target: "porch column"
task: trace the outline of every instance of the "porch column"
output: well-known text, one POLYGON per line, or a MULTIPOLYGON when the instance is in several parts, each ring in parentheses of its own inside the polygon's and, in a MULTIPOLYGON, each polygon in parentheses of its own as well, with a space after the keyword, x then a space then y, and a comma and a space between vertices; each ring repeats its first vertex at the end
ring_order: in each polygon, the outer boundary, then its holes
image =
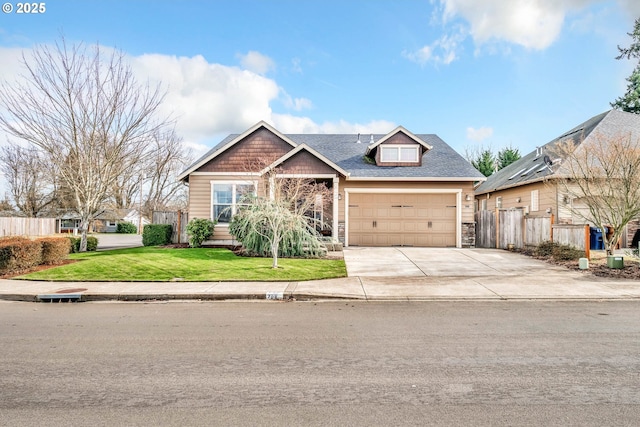
POLYGON ((333 180, 333 207, 332 205, 333 210, 332 231, 332 238, 334 242, 339 241, 338 231, 339 227, 338 214, 339 216, 339 177, 334 177, 333 180))

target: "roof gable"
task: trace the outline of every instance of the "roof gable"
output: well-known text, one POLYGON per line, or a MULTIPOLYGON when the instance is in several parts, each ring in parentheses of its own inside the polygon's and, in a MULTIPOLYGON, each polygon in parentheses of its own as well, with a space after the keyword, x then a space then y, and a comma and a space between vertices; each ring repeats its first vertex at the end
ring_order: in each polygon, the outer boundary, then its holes
POLYGON ((373 143, 368 145, 365 155, 370 156, 375 154, 377 147, 387 142, 392 138, 398 134, 401 133, 408 137, 409 139, 422 146, 425 151, 434 148, 428 144, 424 141, 403 127, 399 126, 393 130, 389 133, 377 141, 373 143))
POLYGON ((253 134, 263 129, 274 135, 283 141, 292 148, 295 148, 298 144, 293 141, 285 135, 281 133, 264 121, 261 121, 256 124, 241 134, 226 139, 211 150, 186 169, 178 176, 178 180, 185 180, 188 176, 190 174, 196 171, 208 163, 227 152, 238 144, 246 139, 253 134))
POLYGON ((332 170, 337 172, 346 177, 349 173, 315 150, 303 143, 298 146, 284 155, 262 170, 259 174, 263 174, 270 170, 272 170, 277 167, 296 157, 300 157, 304 153, 309 153, 314 158, 321 162, 332 170))

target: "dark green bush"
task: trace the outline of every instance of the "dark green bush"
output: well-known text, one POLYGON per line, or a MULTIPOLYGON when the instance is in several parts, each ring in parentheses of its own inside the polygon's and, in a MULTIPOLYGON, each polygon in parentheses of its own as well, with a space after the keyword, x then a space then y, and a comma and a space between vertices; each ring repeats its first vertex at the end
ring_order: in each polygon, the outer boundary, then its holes
POLYGON ((134 224, 127 222, 121 222, 117 224, 116 233, 125 234, 136 234, 137 232, 137 228, 134 224))
POLYGON ((42 259, 42 251, 41 243, 27 238, 17 237, 0 239, 0 272, 11 272, 26 269, 40 264, 42 259))
MULTIPOLYGON (((67 237, 71 244, 71 253, 77 253, 79 252, 81 237, 67 237)), ((87 251, 96 251, 98 244, 98 239, 93 236, 87 236, 87 251)))
POLYGON ((148 224, 143 229, 143 246, 157 246, 166 245, 171 243, 172 225, 168 224, 148 224))
POLYGON ((203 242, 213 235, 215 223, 211 220, 198 218, 195 218, 187 223, 187 233, 189 237, 189 243, 191 247, 200 247, 203 242))
POLYGON ((577 260, 586 256, 585 251, 566 245, 558 245, 555 250, 553 254, 554 259, 561 261, 568 261, 577 260))
POLYGON ((42 245, 42 264, 58 264, 67 257, 71 249, 70 241, 66 238, 45 237, 37 240, 42 245))
POLYGON ((536 248, 534 252, 535 255, 541 257, 551 257, 553 254, 554 249, 557 244, 551 241, 546 241, 541 243, 536 247, 536 248))
POLYGON ((535 251, 535 255, 540 257, 549 258, 551 257, 559 261, 567 261, 576 260, 583 257, 586 255, 584 251, 568 245, 562 245, 551 241, 547 241, 538 245, 535 251))

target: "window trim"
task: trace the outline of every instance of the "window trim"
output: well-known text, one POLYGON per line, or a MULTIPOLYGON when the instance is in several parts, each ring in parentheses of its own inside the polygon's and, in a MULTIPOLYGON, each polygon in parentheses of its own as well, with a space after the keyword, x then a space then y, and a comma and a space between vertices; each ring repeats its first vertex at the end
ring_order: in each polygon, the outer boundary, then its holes
POLYGON ((214 211, 215 201, 214 197, 215 185, 232 185, 231 215, 231 219, 236 214, 238 205, 237 200, 237 185, 249 185, 253 186, 253 194, 257 195, 257 181, 249 180, 210 180, 210 219, 217 222, 217 226, 228 227, 229 223, 227 222, 218 222, 218 219, 214 217, 214 211))
POLYGON ((419 163, 420 159, 419 150, 420 146, 416 144, 384 144, 380 146, 380 163, 419 163), (412 149, 415 154, 415 158, 412 160, 402 160, 401 155, 403 149, 408 149, 408 148, 412 149), (392 150, 397 152, 397 160, 388 160, 384 158, 384 154, 385 150, 392 151, 392 150))
POLYGON ((532 190, 531 193, 531 212, 535 212, 539 211, 539 190, 532 190))

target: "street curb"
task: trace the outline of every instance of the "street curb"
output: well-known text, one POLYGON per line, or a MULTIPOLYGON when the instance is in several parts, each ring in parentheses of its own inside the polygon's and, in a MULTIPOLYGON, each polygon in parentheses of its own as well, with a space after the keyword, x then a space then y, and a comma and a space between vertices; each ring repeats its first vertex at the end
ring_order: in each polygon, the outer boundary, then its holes
POLYGON ((233 301, 233 300, 295 301, 341 300, 375 302, 477 302, 502 301, 638 301, 640 297, 632 296, 550 296, 472 297, 466 296, 454 297, 450 296, 400 297, 387 296, 383 297, 368 297, 353 295, 325 294, 320 295, 307 293, 299 294, 289 294, 281 299, 270 300, 263 294, 168 294, 82 294, 75 300, 66 294, 58 294, 53 299, 51 294, 47 294, 47 300, 42 300, 40 295, 26 294, 0 294, 0 300, 20 302, 53 303, 90 302, 142 302, 165 301, 233 301))

